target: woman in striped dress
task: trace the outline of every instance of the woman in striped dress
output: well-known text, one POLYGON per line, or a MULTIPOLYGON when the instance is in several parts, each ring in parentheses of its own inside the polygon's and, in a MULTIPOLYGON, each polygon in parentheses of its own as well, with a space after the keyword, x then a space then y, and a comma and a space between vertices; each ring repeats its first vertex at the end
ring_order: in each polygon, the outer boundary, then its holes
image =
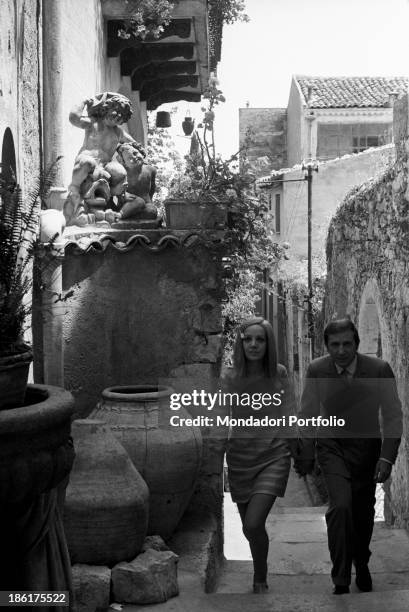
POLYGON ((255 593, 267 592, 267 559, 269 543, 265 525, 267 517, 277 496, 284 496, 290 468, 290 447, 286 437, 286 431, 282 419, 275 428, 273 419, 282 418, 291 408, 293 395, 290 388, 285 367, 277 363, 276 345, 273 330, 269 322, 260 317, 244 321, 238 330, 233 355, 233 370, 226 376, 226 386, 229 392, 234 393, 231 409, 231 417, 242 419, 251 416, 256 420, 267 416, 271 424, 263 426, 231 426, 226 455, 230 490, 233 501, 237 504, 243 527, 243 533, 249 542, 254 568, 253 589, 255 593), (262 393, 275 398, 270 405, 261 406, 261 401, 254 401, 249 405, 249 398, 260 400, 262 393))

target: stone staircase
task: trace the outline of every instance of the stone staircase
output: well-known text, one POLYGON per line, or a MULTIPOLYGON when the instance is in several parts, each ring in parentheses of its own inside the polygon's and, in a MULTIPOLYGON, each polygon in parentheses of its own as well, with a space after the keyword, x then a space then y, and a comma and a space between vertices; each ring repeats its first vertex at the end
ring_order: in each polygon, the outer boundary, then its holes
MULTIPOLYGON (((278 500, 268 519, 267 528, 270 538, 269 565, 269 593, 265 595, 255 595, 251 592, 252 564, 247 542, 242 535, 239 514, 227 493, 225 500, 225 551, 226 561, 217 592, 210 594, 204 594, 198 586, 197 578, 182 562, 179 575, 180 595, 163 604, 149 606, 149 612, 193 612, 197 611, 210 612, 405 612, 409 610, 409 536, 406 530, 389 528, 381 521, 376 522, 371 548, 373 553, 370 564, 375 590, 370 593, 361 593, 352 583, 350 595, 333 596, 330 575, 331 566, 327 546, 325 517, 325 507, 313 507, 305 483, 292 473, 284 500, 278 500)), ((146 606, 126 606, 126 612, 144 608, 146 606)))

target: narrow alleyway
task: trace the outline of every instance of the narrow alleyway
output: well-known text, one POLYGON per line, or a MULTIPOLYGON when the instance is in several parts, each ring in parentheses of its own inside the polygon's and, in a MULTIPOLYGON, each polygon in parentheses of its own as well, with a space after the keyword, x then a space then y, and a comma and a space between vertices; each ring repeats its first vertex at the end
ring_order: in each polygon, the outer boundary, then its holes
MULTIPOLYGON (((255 595, 251 592, 252 564, 248 548, 241 534, 240 520, 235 506, 227 494, 225 500, 225 555, 227 559, 217 592, 208 596, 198 589, 197 579, 185 568, 182 560, 179 574, 180 580, 180 596, 163 604, 149 606, 149 611, 192 612, 196 611, 213 612, 370 612, 404 612, 409 609, 409 536, 405 530, 388 528, 382 521, 376 521, 372 547, 373 555, 370 564, 375 590, 371 593, 359 593, 353 582, 350 595, 333 596, 330 575, 330 563, 326 539, 325 506, 313 507, 305 484, 292 471, 286 496, 283 500, 279 500, 269 517, 267 525, 271 543, 269 557, 269 595, 255 595)), ((126 606, 126 612, 144 608, 144 606, 126 606)))

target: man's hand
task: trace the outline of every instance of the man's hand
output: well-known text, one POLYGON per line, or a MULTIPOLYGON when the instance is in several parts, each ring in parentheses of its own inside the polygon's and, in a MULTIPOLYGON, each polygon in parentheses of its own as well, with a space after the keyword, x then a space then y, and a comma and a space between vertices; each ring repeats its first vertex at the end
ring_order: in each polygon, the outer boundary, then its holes
POLYGON ((382 459, 379 459, 376 465, 374 476, 374 481, 377 483, 382 483, 386 481, 389 477, 391 473, 392 468, 392 464, 382 459))
POLYGON ((297 473, 300 477, 302 477, 312 472, 314 468, 314 460, 308 459, 294 459, 294 468, 297 473))

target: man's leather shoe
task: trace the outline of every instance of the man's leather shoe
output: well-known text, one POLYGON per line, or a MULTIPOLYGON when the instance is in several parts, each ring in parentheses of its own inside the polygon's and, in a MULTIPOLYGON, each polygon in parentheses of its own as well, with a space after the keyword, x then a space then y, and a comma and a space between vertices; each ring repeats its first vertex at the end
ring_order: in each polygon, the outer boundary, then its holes
POLYGON ((372 591, 372 579, 367 564, 361 564, 356 566, 356 577, 355 581, 356 585, 360 591, 364 592, 368 592, 372 591))
POLYGON ((349 586, 345 585, 335 585, 333 590, 333 594, 336 595, 340 595, 350 593, 349 586))

